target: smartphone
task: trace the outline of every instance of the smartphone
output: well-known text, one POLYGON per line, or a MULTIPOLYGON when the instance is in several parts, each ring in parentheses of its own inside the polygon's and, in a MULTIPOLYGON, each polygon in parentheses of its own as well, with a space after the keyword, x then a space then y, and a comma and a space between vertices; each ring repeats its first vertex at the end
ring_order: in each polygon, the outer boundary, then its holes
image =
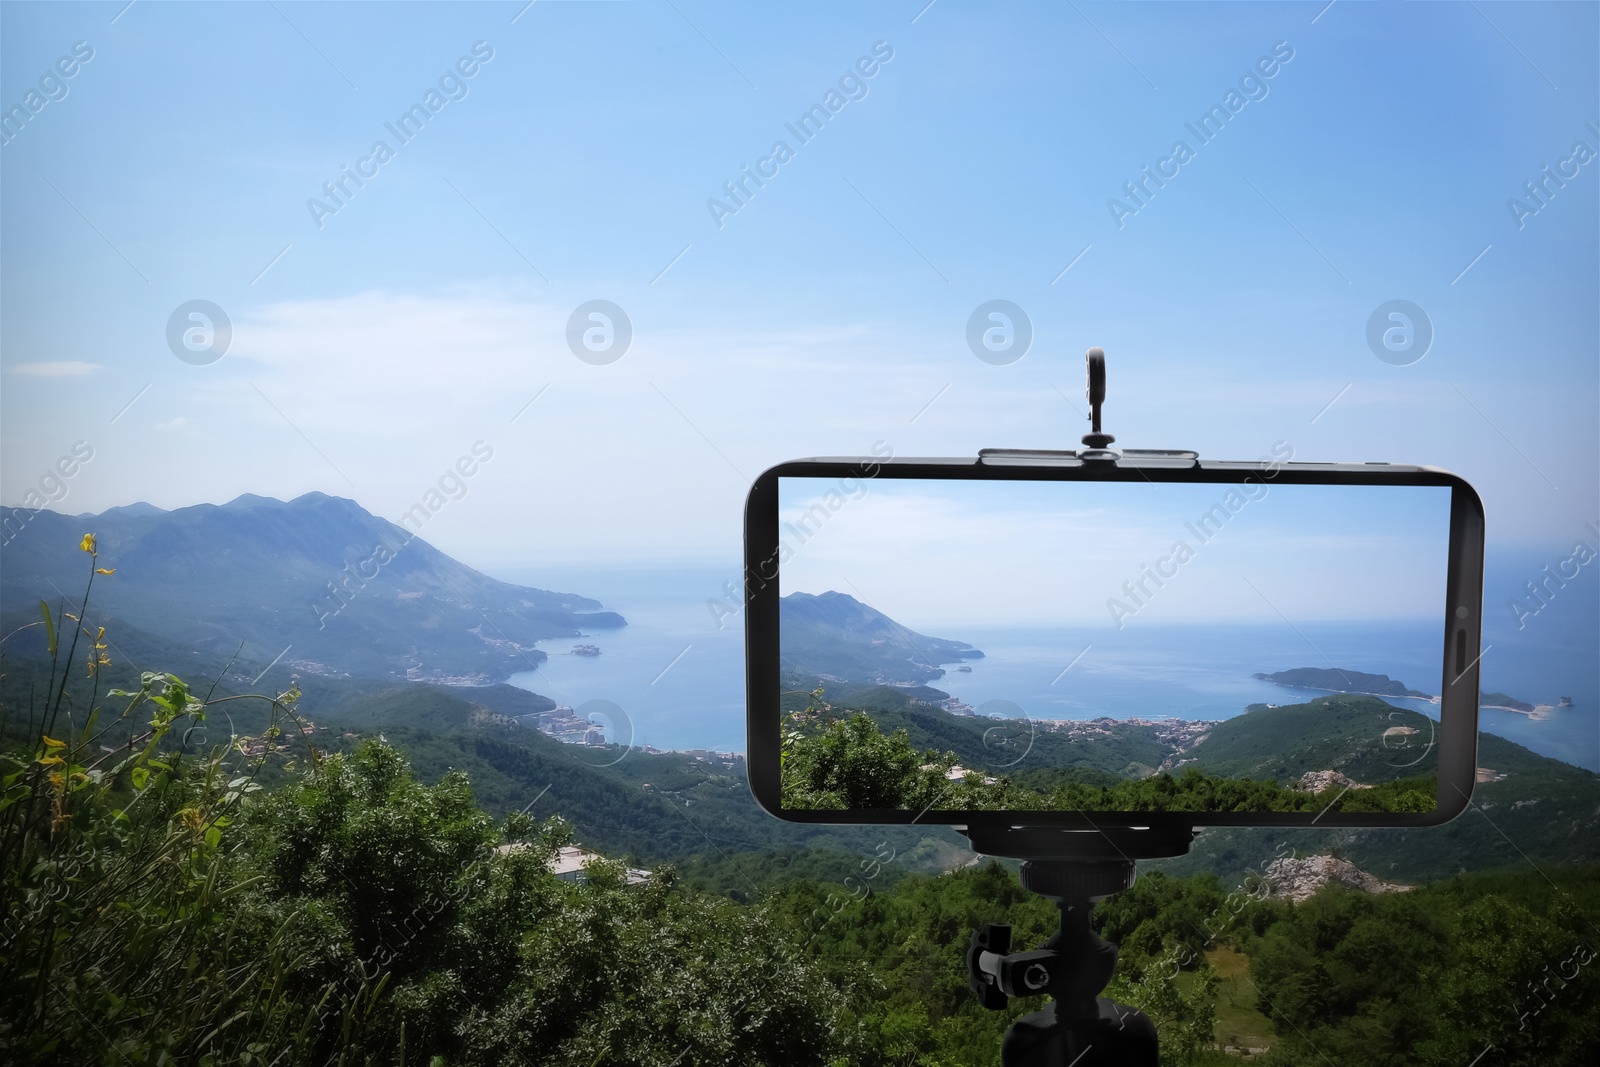
POLYGON ((1444 823, 1466 808, 1475 782, 1484 520, 1480 497, 1461 477, 1429 466, 1298 463, 1283 443, 1257 462, 1207 462, 1182 454, 1088 462, 1067 453, 987 453, 976 459, 821 458, 790 461, 763 472, 748 494, 745 522, 748 771, 752 791, 766 811, 793 822, 939 823, 970 827, 1173 829, 1206 825, 1422 826, 1444 823))

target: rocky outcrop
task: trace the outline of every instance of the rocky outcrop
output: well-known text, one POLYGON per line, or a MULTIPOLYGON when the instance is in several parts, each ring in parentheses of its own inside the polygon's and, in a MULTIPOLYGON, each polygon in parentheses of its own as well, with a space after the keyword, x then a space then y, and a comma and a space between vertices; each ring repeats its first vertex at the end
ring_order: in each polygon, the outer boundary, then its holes
POLYGON ((1322 792, 1331 787, 1354 789, 1368 789, 1372 786, 1356 782, 1339 772, 1332 770, 1321 770, 1304 773, 1294 787, 1298 790, 1314 794, 1322 792))
POLYGON ((1361 870, 1349 861, 1329 855, 1320 855, 1299 858, 1283 857, 1270 864, 1263 877, 1269 896, 1276 899, 1285 899, 1298 903, 1306 900, 1328 883, 1336 882, 1350 889, 1370 893, 1406 892, 1415 887, 1404 885, 1387 883, 1361 870))

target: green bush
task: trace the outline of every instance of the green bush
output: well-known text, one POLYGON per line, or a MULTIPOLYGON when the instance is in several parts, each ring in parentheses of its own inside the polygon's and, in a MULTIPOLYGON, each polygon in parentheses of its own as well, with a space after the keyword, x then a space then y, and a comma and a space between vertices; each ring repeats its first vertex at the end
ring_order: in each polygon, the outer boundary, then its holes
POLYGON ((294 690, 271 701, 271 726, 195 757, 185 735, 217 706, 240 698, 200 699, 177 676, 149 673, 140 682, 112 724, 100 727, 97 684, 83 697, 75 667, 79 636, 90 638, 89 682, 107 661, 103 633, 83 626, 86 597, 63 657, 50 611, 41 604, 49 654, 57 659, 38 742, 0 758, 0 1059, 7 1063, 200 1064, 822 1064, 849 1053, 861 1027, 841 1024, 855 978, 831 979, 792 945, 768 909, 682 892, 668 868, 633 886, 616 863, 595 863, 577 883, 557 879, 548 862, 571 835, 558 818, 539 825, 516 813, 497 823, 476 806, 466 776, 453 772, 431 787, 419 782, 400 753, 380 739, 345 755, 325 756, 305 743, 294 690), (282 785, 269 793, 257 787, 266 767, 282 785), (119 723, 123 744, 100 744, 119 723))

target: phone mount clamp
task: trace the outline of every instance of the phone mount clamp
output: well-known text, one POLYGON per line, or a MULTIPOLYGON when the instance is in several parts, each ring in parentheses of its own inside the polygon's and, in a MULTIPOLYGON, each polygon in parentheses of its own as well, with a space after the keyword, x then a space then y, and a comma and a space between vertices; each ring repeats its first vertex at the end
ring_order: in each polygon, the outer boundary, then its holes
POLYGON ((978 462, 988 465, 1028 464, 1032 465, 1061 463, 1106 467, 1124 466, 1184 468, 1194 466, 1199 455, 1191 450, 1157 449, 1117 449, 1114 444, 1116 437, 1102 430, 1102 409, 1107 392, 1106 357, 1102 348, 1094 347, 1086 352, 1087 394, 1091 432, 1082 436, 1082 448, 1075 450, 1055 450, 996 448, 980 449, 978 462))
POLYGON ((1120 452, 1111 447, 1115 440, 1113 435, 1102 432, 1102 407, 1106 392, 1106 367, 1104 350, 1094 346, 1086 352, 1087 376, 1087 398, 1090 409, 1091 433, 1083 435, 1082 442, 1084 449, 1078 453, 1078 458, 1087 462, 1113 462, 1120 457, 1120 452))

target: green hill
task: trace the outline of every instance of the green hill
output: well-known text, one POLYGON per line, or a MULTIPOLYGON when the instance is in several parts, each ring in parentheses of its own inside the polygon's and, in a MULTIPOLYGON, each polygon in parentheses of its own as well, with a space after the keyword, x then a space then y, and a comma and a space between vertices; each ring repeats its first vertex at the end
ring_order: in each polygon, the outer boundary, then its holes
POLYGON ((1205 740, 1187 754, 1205 774, 1291 782, 1309 771, 1336 770, 1361 783, 1373 783, 1434 773, 1437 766, 1436 752, 1426 748, 1437 727, 1421 713, 1397 708, 1374 696, 1342 695, 1320 697, 1303 704, 1275 707, 1254 704, 1245 714, 1217 723, 1205 740))
MULTIPOLYGON (((1147 777, 1165 766, 1196 767, 1210 776, 1293 783, 1308 771, 1336 770, 1362 783, 1376 783, 1433 774, 1437 758, 1430 752, 1419 762, 1436 727, 1427 717, 1368 696, 1326 696, 1302 704, 1273 707, 1254 704, 1246 714, 1214 724, 1201 743, 1184 751, 1165 737, 1168 726, 1097 719, 1093 740, 1075 739, 1046 721, 1004 720, 949 713, 925 701, 945 696, 938 691, 821 684, 827 702, 841 715, 844 709, 866 711, 885 733, 905 728, 914 747, 953 752, 962 766, 991 773, 1007 773, 1020 783, 1042 786, 1049 775, 1071 769, 1081 781, 1103 784, 1119 779, 1147 777)), ((806 707, 809 693, 786 693, 785 711, 806 707)))
MULTIPOLYGON (((1211 828, 1203 831, 1190 855, 1156 865, 1181 874, 1207 871, 1235 879, 1287 852, 1322 853, 1335 849, 1363 869, 1390 881, 1418 882, 1520 862, 1564 864, 1600 861, 1600 775, 1535 753, 1499 736, 1484 734, 1479 739, 1480 778, 1469 810, 1445 826, 1413 829, 1287 830, 1267 828, 1211 828)), ((1374 696, 1336 695, 1278 709, 1262 706, 1215 726, 1208 737, 1184 755, 1183 772, 1196 767, 1208 776, 1291 782, 1312 770, 1336 770, 1363 784, 1399 782, 1433 775, 1437 764, 1431 751, 1422 759, 1433 724, 1422 715, 1393 707, 1374 696), (1415 734, 1384 735, 1395 728, 1417 730, 1415 734)), ((1075 780, 1100 787, 1143 776, 1128 765, 1140 762, 1156 764, 1167 758, 1152 725, 1120 724, 1119 732, 1083 744, 1046 731, 1032 730, 1032 748, 1016 763, 1016 749, 994 745, 993 729, 1003 741, 1027 740, 1031 733, 1026 724, 956 715, 906 701, 887 708, 852 703, 833 703, 833 715, 864 709, 885 734, 904 728, 913 748, 953 752, 964 767, 1007 775, 1014 785, 1047 792, 1068 766, 1075 780)))
POLYGON ((1202 831, 1190 855, 1150 865, 1179 875, 1207 870, 1226 880, 1242 876, 1248 870, 1261 871, 1272 859, 1291 850, 1307 855, 1335 851, 1361 868, 1388 881, 1415 883, 1434 881, 1461 873, 1531 863, 1539 866, 1600 862, 1600 775, 1535 753, 1497 735, 1479 734, 1478 767, 1504 779, 1477 783, 1469 809, 1444 826, 1400 829, 1287 830, 1268 828, 1213 828, 1202 831))

